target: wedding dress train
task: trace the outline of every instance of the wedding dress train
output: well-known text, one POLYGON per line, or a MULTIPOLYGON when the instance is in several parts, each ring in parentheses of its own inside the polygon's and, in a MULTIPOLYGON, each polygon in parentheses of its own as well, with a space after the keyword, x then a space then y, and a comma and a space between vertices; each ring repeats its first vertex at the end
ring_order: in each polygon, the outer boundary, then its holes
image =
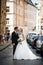
POLYGON ((15 54, 14 55, 14 59, 28 59, 32 60, 36 59, 40 59, 41 57, 36 56, 31 50, 29 47, 29 46, 26 41, 26 40, 23 41, 18 43, 17 47, 16 48, 15 54))

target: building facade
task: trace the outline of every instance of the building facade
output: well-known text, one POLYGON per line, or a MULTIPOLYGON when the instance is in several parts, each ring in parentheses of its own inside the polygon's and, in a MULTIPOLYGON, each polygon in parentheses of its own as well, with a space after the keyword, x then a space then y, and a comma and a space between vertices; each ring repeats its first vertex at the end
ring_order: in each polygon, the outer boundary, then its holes
POLYGON ((1 32, 1 0, 0 1, 0 34, 1 32))
MULTIPOLYGON (((29 2, 28 4, 27 0, 6 0, 4 1, 0 0, 2 1, 1 6, 1 17, 2 15, 1 22, 1 32, 3 33, 9 31, 10 31, 11 34, 15 26, 22 27, 25 33, 25 34, 30 31, 37 31, 38 29, 38 10, 34 5, 33 7, 32 2, 29 2), (4 4, 4 5, 3 6, 3 4, 4 4)), ((29 0, 29 1, 30 1, 31 0, 29 0)))
POLYGON ((1 33, 4 33, 5 29, 6 21, 6 0, 1 0, 1 33))
POLYGON ((43 0, 41 0, 41 6, 39 14, 40 18, 40 31, 43 36, 43 0))
POLYGON ((7 14, 6 17, 6 23, 7 21, 6 27, 8 27, 10 31, 11 32, 12 32, 15 26, 22 26, 23 27, 24 26, 25 18, 25 13, 26 5, 27 3, 23 0, 7 0, 6 4, 6 8, 9 9, 6 13, 7 14))
POLYGON ((38 22, 38 9, 33 6, 30 3, 28 4, 28 2, 24 0, 7 0, 7 2, 6 2, 6 7, 9 10, 6 12, 7 15, 6 15, 6 22, 7 22, 6 27, 8 27, 8 29, 10 30, 11 33, 13 31, 14 26, 22 27, 24 29, 24 32, 26 32, 27 33, 28 31, 32 31, 34 28, 35 30, 38 28, 38 23, 37 22, 38 22), (37 25, 36 24, 37 24, 37 25), (26 30, 26 31, 25 31, 26 30))
POLYGON ((0 33, 2 33, 3 34, 5 30, 6 20, 6 0, 0 0, 1 2, 0 1, 1 6, 0 7, 1 11, 0 9, 1 14, 0 19, 0 33))

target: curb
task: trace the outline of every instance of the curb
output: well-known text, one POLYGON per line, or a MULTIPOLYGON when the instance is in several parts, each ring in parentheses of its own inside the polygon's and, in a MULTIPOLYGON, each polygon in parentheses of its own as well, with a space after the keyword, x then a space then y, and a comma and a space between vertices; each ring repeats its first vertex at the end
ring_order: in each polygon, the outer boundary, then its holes
POLYGON ((2 51, 11 45, 11 43, 10 43, 1 49, 0 48, 0 53, 2 51))

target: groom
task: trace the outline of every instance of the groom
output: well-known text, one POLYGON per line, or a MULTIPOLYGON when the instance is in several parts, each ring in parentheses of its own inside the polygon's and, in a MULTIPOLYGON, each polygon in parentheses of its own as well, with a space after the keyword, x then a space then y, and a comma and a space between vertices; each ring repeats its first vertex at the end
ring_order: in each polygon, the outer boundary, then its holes
MULTIPOLYGON (((16 49, 16 47, 18 43, 18 41, 17 41, 19 37, 18 32, 18 27, 15 27, 13 32, 12 33, 12 37, 11 37, 13 48, 13 57, 16 49)), ((13 58, 14 60, 14 57, 13 58)))

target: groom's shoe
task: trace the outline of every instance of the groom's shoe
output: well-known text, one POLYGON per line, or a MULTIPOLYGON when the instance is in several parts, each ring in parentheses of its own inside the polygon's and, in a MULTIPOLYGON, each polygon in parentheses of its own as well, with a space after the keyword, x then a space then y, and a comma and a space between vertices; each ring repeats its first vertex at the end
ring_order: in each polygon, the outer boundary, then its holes
POLYGON ((13 60, 16 60, 18 59, 14 59, 14 58, 13 56, 13 60))
POLYGON ((14 59, 12 60, 18 60, 16 59, 12 58, 14 59))
POLYGON ((13 59, 14 61, 14 58, 13 59))
POLYGON ((25 59, 20 59, 23 60, 25 59))
POLYGON ((14 61, 14 58, 13 59, 14 61))

